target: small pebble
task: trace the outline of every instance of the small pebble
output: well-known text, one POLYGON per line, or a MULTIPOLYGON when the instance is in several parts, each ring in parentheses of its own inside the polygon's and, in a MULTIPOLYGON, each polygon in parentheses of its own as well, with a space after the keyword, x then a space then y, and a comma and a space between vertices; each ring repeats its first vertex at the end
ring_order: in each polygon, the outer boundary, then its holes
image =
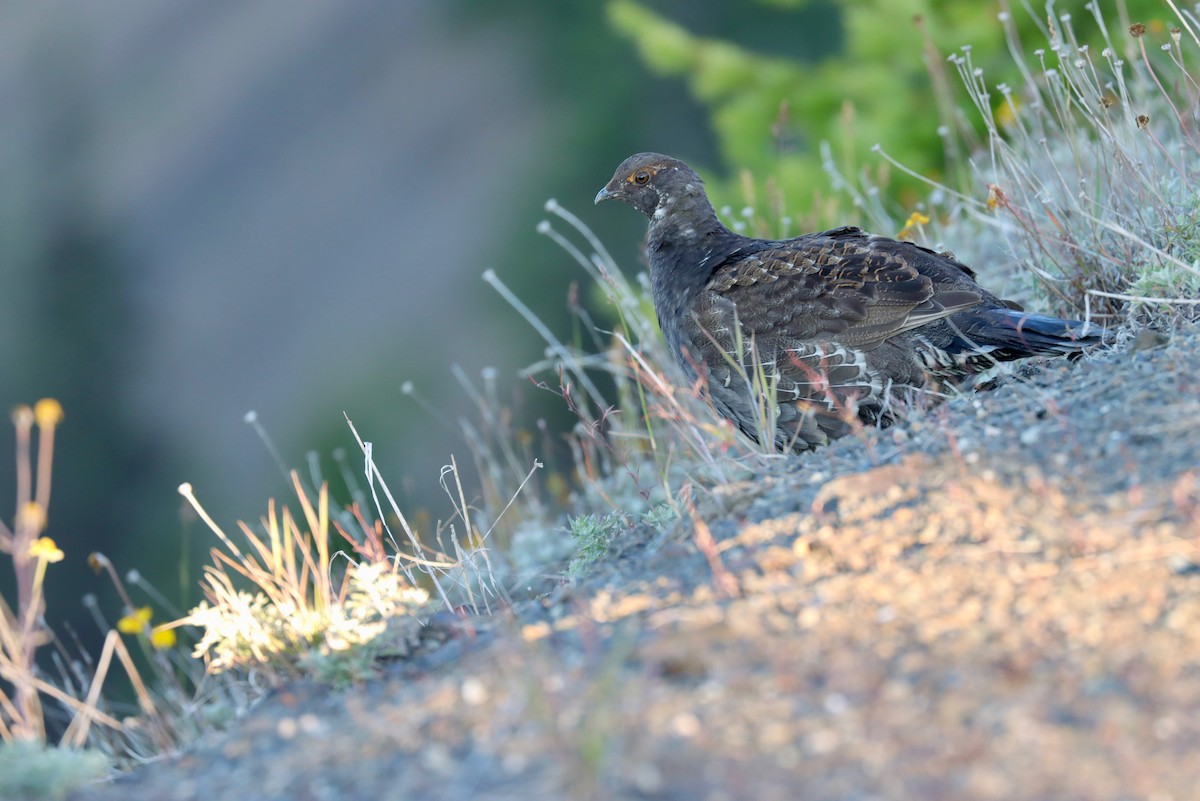
POLYGON ((1183 576, 1187 576, 1200 574, 1200 564, 1197 563, 1183 556, 1176 554, 1167 558, 1167 565, 1173 574, 1183 576))
POLYGON ((486 702, 488 695, 487 689, 481 681, 475 677, 470 677, 463 682, 461 689, 461 696, 464 702, 471 706, 479 706, 486 702))

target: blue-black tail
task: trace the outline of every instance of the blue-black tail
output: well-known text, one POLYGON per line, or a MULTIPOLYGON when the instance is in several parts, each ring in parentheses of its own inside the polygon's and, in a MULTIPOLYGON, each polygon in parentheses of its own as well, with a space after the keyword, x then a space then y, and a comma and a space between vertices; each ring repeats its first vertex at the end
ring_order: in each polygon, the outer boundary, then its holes
POLYGON ((952 333, 950 340, 942 349, 942 356, 938 360, 974 372, 994 364, 1035 356, 1057 356, 1078 357, 1085 349, 1104 342, 1104 328, 1081 320, 1066 320, 993 306, 986 308, 972 308, 948 318, 947 323, 952 333))
POLYGON ((1007 361, 1039 355, 1052 355, 1078 356, 1084 349, 1104 342, 1105 330, 1096 324, 1083 321, 1062 319, 1010 309, 993 307, 985 309, 973 309, 951 318, 951 322, 965 341, 961 343, 965 351, 974 348, 999 361, 1007 361))

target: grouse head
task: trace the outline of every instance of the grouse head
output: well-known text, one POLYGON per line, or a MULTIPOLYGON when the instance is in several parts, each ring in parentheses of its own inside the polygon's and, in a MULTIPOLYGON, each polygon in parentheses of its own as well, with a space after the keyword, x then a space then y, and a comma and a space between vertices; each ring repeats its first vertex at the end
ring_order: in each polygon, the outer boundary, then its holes
POLYGON ((703 199, 703 205, 708 206, 701 179, 689 166, 681 161, 656 153, 640 153, 629 157, 618 167, 611 180, 595 197, 595 202, 612 199, 624 201, 654 221, 662 219, 678 206, 686 207, 694 204, 697 198, 703 199))
POLYGON ((684 162, 656 153, 638 153, 622 162, 609 182, 596 196, 595 201, 614 199, 624 201, 649 218, 645 249, 650 263, 650 282, 659 323, 673 352, 678 355, 682 339, 682 327, 696 298, 710 279, 715 268, 744 243, 720 223, 707 197, 700 177, 684 162))

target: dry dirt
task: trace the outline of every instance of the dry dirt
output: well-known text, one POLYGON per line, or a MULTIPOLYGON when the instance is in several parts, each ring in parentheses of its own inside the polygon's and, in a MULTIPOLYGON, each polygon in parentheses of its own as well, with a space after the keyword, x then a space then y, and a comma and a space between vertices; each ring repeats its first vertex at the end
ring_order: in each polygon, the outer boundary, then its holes
POLYGON ((649 543, 628 542, 587 579, 518 606, 498 619, 438 623, 445 642, 367 686, 338 692, 303 684, 276 691, 236 727, 76 801, 120 799, 608 799, 1132 799, 1190 801, 1200 795, 1200 338, 1190 330, 1163 346, 1100 354, 1076 364, 1050 363, 1024 381, 953 403, 862 440, 848 440, 703 499, 704 523, 686 521, 649 543))

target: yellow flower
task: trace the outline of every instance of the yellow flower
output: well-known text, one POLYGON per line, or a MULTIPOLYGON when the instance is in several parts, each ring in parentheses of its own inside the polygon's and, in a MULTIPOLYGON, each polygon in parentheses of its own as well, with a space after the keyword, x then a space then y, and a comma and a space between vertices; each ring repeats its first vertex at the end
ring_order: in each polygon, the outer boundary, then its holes
POLYGON ((41 559, 51 563, 61 561, 64 557, 64 552, 56 546, 55 542, 50 537, 40 537, 31 544, 28 552, 30 557, 41 559))
POLYGON ((150 635, 150 642, 153 648, 161 650, 172 648, 176 645, 177 637, 174 628, 160 628, 153 629, 150 635))
POLYGON ((117 627, 120 632, 128 634, 136 634, 143 633, 148 627, 153 614, 150 607, 146 606, 133 611, 120 619, 117 624, 117 627))
POLYGON ((930 217, 918 211, 914 211, 909 217, 897 238, 903 239, 911 235, 914 228, 918 226, 930 223, 930 217))
POLYGON ((61 404, 56 400, 52 398, 43 398, 36 403, 34 409, 34 417, 39 427, 44 428, 52 428, 62 420, 63 416, 63 410, 61 404))
POLYGON ((1005 205, 1006 197, 1002 189, 997 184, 989 184, 988 189, 988 194, 986 206, 988 210, 994 210, 999 206, 1005 205))
POLYGON ((994 109, 994 118, 998 127, 1004 129, 1009 129, 1015 127, 1018 121, 1017 115, 1020 109, 1020 101, 1014 97, 1010 99, 1007 98, 994 109))

